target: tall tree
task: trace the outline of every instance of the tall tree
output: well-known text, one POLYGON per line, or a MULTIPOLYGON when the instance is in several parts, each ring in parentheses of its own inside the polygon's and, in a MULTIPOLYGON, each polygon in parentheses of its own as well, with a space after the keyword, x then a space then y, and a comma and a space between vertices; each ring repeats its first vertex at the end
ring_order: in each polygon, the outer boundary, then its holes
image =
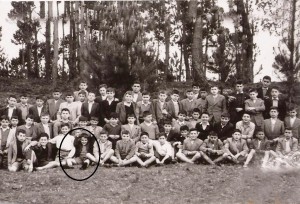
POLYGON ((48 1, 47 10, 48 10, 48 14, 46 22, 46 29, 45 33, 46 39, 45 56, 45 78, 50 79, 52 75, 51 58, 51 23, 53 16, 53 3, 52 1, 48 1))

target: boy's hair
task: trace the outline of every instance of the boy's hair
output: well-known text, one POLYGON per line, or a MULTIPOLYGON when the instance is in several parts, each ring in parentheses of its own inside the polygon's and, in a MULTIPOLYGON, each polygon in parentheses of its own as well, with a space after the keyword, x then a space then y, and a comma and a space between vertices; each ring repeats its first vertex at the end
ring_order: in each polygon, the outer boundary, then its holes
POLYGON ((267 75, 266 74, 263 78, 263 80, 266 79, 270 81, 271 81, 271 77, 267 75))
POLYGON ((1 117, 1 121, 4 120, 10 121, 9 120, 9 119, 7 115, 2 115, 1 117))
POLYGON ((189 131, 189 127, 186 125, 184 125, 180 127, 180 132, 183 131, 187 130, 188 131, 189 131))
POLYGON ((175 95, 179 95, 179 91, 176 89, 175 88, 172 92, 172 95, 177 94, 175 95))
POLYGON ((206 88, 200 88, 200 92, 207 92, 206 88))
POLYGON ((135 115, 133 114, 129 114, 128 113, 127 118, 132 117, 136 118, 135 117, 135 115))
POLYGON ((87 122, 88 121, 87 117, 83 116, 80 116, 79 118, 79 122, 82 121, 87 122))
POLYGON ((271 106, 270 109, 271 110, 269 111, 274 110, 278 111, 278 107, 275 106, 271 106))
POLYGON ((89 138, 89 135, 86 133, 81 133, 79 137, 82 138, 89 138))
POLYGON ((211 131, 209 134, 209 136, 217 136, 218 138, 218 134, 214 131, 211 131))
POLYGON ((201 117, 203 117, 201 116, 205 114, 209 116, 209 113, 207 112, 202 112, 200 116, 201 117))
POLYGON ((163 125, 171 125, 172 127, 172 121, 170 120, 164 120, 163 123, 163 125))
POLYGON ((209 89, 217 87, 215 88, 219 89, 221 88, 216 84, 213 84, 209 87, 211 88, 209 89))
POLYGON ((108 132, 105 130, 101 130, 100 135, 103 134, 108 135, 108 132))
POLYGON ((133 87, 134 84, 138 84, 141 85, 140 81, 134 81, 132 85, 133 87))
POLYGON ((26 119, 29 118, 34 120, 34 116, 31 114, 30 114, 26 116, 26 119))
POLYGON ((249 93, 253 92, 257 93, 257 90, 255 89, 251 89, 250 88, 249 93))
POLYGON ((86 92, 81 90, 81 91, 78 92, 78 95, 80 95, 80 94, 85 96, 86 98, 87 93, 86 92))
POLYGON ((297 107, 295 106, 290 106, 288 109, 289 113, 291 111, 297 111, 297 107))
POLYGON ((192 87, 196 87, 194 86, 199 87, 200 87, 199 84, 195 83, 194 84, 193 82, 192 87))
POLYGON ((99 119, 97 117, 93 116, 90 118, 90 121, 94 120, 95 121, 99 121, 99 119))
POLYGON ((79 82, 79 85, 83 83, 88 85, 86 81, 83 80, 79 82))
POLYGON ((39 100, 41 100, 45 102, 46 100, 44 96, 36 96, 36 101, 39 100))
POLYGON ((123 130, 121 134, 124 135, 122 134, 126 134, 126 135, 131 133, 127 130, 123 130))
POLYGON ((236 82, 236 86, 238 84, 239 85, 243 85, 244 84, 242 80, 240 79, 239 78, 236 82))
POLYGON ((260 127, 256 127, 255 130, 254 135, 256 135, 260 132, 264 132, 262 128, 260 127))
POLYGON ((115 89, 111 87, 108 87, 106 91, 107 92, 111 92, 115 93, 115 89))
POLYGON ((133 92, 131 91, 126 91, 124 95, 124 98, 126 95, 130 95, 133 96, 133 92))
POLYGON ((17 99, 16 95, 9 95, 8 99, 12 98, 17 99))
POLYGON ((64 127, 68 127, 70 130, 71 127, 69 123, 62 123, 61 125, 61 129, 64 127))
POLYGON ((141 136, 147 135, 145 136, 149 137, 149 134, 146 132, 142 132, 140 136, 143 137, 141 136))
POLYGON ((49 116, 50 118, 50 114, 47 112, 42 112, 40 118, 45 116, 49 116))
POLYGON ((159 94, 166 94, 166 91, 165 90, 161 90, 160 89, 159 94))
POLYGON ((69 96, 73 96, 74 98, 74 93, 70 92, 67 92, 65 95, 65 97, 69 96))
POLYGON ((192 92, 193 94, 193 90, 192 89, 188 89, 187 88, 186 93, 191 93, 192 92))
POLYGON ((187 115, 186 111, 182 110, 178 112, 178 116, 179 114, 186 115, 187 115))
POLYGON ((241 131, 238 129, 234 129, 232 132, 233 135, 234 133, 239 132, 241 135, 241 131))
POLYGON ((61 111, 61 113, 64 111, 68 111, 66 112, 70 113, 70 110, 67 108, 63 108, 61 111))
POLYGON ((158 138, 163 137, 165 137, 166 139, 166 137, 165 133, 161 132, 160 134, 159 132, 158 138))
POLYGON ((61 90, 57 87, 55 87, 52 92, 52 93, 56 93, 57 92, 61 93, 61 90))
POLYGON ((199 131, 195 128, 191 128, 189 131, 191 132, 194 131, 198 132, 199 131))
POLYGON ((103 88, 107 89, 107 85, 105 84, 100 84, 99 87, 99 89, 103 88))
POLYGON ((19 120, 17 119, 19 118, 15 115, 13 115, 10 120, 15 119, 19 120))
POLYGON ((28 97, 26 93, 22 93, 20 96, 20 98, 23 97, 28 97))
POLYGON ((147 95, 151 96, 149 95, 151 94, 147 91, 143 91, 142 94, 142 96, 147 95))
POLYGON ((221 117, 225 117, 230 118, 230 114, 227 112, 225 112, 221 114, 221 117))
POLYGON ((22 129, 18 129, 16 133, 16 135, 19 135, 21 133, 26 134, 26 130, 22 129))
POLYGON ((272 86, 271 89, 272 91, 274 89, 279 91, 280 90, 278 86, 272 86))
POLYGON ((92 90, 91 89, 88 93, 88 96, 90 94, 94 94, 96 97, 96 92, 92 90))
POLYGON ((109 119, 115 118, 113 119, 118 119, 119 117, 118 113, 114 112, 113 111, 110 115, 109 119))
POLYGON ((286 130, 291 131, 293 130, 290 128, 285 128, 285 132, 286 130))
POLYGON ((48 139, 49 139, 49 135, 47 133, 44 132, 40 133, 40 134, 37 139, 40 140, 40 138, 45 137, 48 139))
POLYGON ((201 112, 199 108, 194 108, 192 112, 193 113, 197 112, 197 113, 201 114, 199 113, 201 112))
POLYGON ((151 111, 144 111, 143 114, 143 118, 148 117, 146 116, 153 115, 149 112, 151 111))
POLYGON ((251 116, 249 112, 244 112, 242 116, 242 117, 246 114, 249 116, 251 116))

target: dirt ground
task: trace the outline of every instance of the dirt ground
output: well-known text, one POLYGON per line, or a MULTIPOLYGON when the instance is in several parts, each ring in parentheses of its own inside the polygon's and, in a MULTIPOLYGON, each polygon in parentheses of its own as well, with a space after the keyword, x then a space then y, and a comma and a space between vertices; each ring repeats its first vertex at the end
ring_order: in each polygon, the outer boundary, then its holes
MULTIPOLYGON (((25 172, 13 173, 2 170, 0 172, 0 203, 112 203, 179 203, 252 203, 274 203, 279 204, 300 203, 300 196, 299 192, 300 186, 300 171, 280 172, 264 172, 260 169, 256 167, 252 167, 245 169, 240 166, 234 166, 226 165, 222 167, 213 167, 206 165, 191 165, 182 163, 160 167, 153 167, 146 169, 131 167, 126 168, 122 167, 106 168, 99 167, 96 173, 89 179, 85 181, 75 181, 66 176, 60 168, 52 169, 40 172, 34 172, 30 174, 25 172)), ((81 171, 77 169, 67 170, 70 175, 79 178, 83 178, 95 169, 91 168, 85 171, 81 171)))

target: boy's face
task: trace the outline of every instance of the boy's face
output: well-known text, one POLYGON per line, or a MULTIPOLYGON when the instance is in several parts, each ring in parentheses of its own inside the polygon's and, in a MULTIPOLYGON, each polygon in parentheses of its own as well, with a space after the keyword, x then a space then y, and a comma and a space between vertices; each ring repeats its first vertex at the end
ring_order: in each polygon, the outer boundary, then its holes
POLYGON ((114 98, 115 93, 111 91, 110 91, 108 92, 107 93, 107 98, 111 99, 114 98))
POLYGON ((22 96, 20 99, 21 103, 26 104, 28 100, 28 97, 26 97, 22 96))
POLYGON ((208 137, 210 141, 214 142, 218 140, 218 136, 213 135, 209 135, 208 137))
POLYGON ((188 136, 189 132, 188 130, 183 130, 180 132, 182 136, 186 138, 188 136))
POLYGON ((84 90, 84 92, 87 88, 88 87, 86 83, 80 83, 79 85, 79 89, 82 90, 84 90))
POLYGON ((224 125, 228 123, 229 122, 229 118, 227 117, 221 117, 221 123, 224 125))
POLYGON ((15 106, 17 102, 16 98, 11 97, 8 99, 8 103, 10 107, 14 107, 15 106))
POLYGON ((61 97, 62 93, 60 92, 53 92, 52 95, 55 100, 57 100, 61 97))
POLYGON ((117 125, 118 121, 118 118, 111 118, 110 120, 110 124, 115 125, 117 125))
POLYGON ((251 119, 249 114, 244 114, 242 118, 243 122, 247 123, 250 122, 250 118, 251 119))
POLYGON ((192 92, 187 92, 186 94, 188 99, 191 100, 194 98, 194 93, 192 92))
POLYGON ((24 121, 27 123, 25 124, 29 126, 33 125, 34 121, 32 118, 28 118, 24 121))
POLYGON ((275 89, 272 89, 271 93, 272 97, 277 98, 279 95, 279 90, 275 89))
POLYGON ((15 127, 17 126, 19 121, 17 121, 19 120, 14 118, 12 119, 11 120, 11 124, 14 128, 15 127))
POLYGON ((194 112, 193 111, 192 116, 194 120, 198 120, 200 117, 200 113, 198 112, 194 112))
POLYGON ((130 139, 130 138, 129 134, 122 134, 122 140, 127 141, 131 140, 130 139))
POLYGON ((289 114, 291 117, 296 117, 297 113, 296 110, 291 110, 290 109, 289 114))
POLYGON ((80 127, 84 127, 88 125, 86 124, 89 122, 85 121, 79 121, 78 124, 80 127))
POLYGON ((236 84, 236 86, 235 87, 237 92, 242 92, 244 87, 243 84, 236 84))
POLYGON ((196 94, 199 93, 200 89, 200 87, 198 86, 193 86, 193 88, 192 88, 194 93, 196 94))
POLYGON ((132 88, 133 92, 138 93, 139 92, 141 88, 140 84, 133 84, 132 88))
POLYGON ((63 126, 61 129, 61 133, 64 135, 68 133, 70 130, 70 128, 66 126, 63 126))
POLYGON ((3 128, 7 128, 9 125, 9 121, 4 119, 1 121, 1 127, 3 128))
POLYGON ((211 94, 216 95, 218 93, 219 89, 216 87, 211 87, 211 94))
POLYGON ((81 139, 81 143, 83 146, 87 145, 88 141, 89 140, 85 137, 82 137, 81 139))
POLYGON ((199 133, 196 131, 191 131, 190 133, 190 137, 193 141, 194 140, 197 138, 199 133))
POLYGON ((97 126, 98 122, 97 120, 91 120, 90 122, 92 126, 97 126))
POLYGON ((285 130, 284 135, 286 139, 290 139, 292 136, 292 130, 285 130))
POLYGON ((36 102, 37 106, 39 107, 43 106, 44 102, 42 99, 37 99, 36 102))
POLYGON ((166 94, 162 93, 160 93, 159 96, 159 100, 163 102, 166 100, 167 96, 166 94))
POLYGON ((127 119, 129 124, 134 124, 135 120, 135 118, 133 117, 128 117, 128 119, 127 119))
POLYGON ((270 86, 271 82, 271 81, 267 79, 263 79, 263 83, 262 81, 263 85, 263 87, 266 88, 270 86))
POLYGON ((106 142, 108 138, 107 134, 100 134, 100 140, 103 144, 104 143, 106 142))
POLYGON ((278 116, 278 111, 274 109, 272 109, 271 111, 270 109, 270 114, 271 118, 277 118, 278 116))
POLYGON ((160 136, 159 139, 160 144, 163 144, 161 145, 165 144, 166 140, 166 137, 164 136, 160 136))
POLYGON ((178 120, 180 121, 184 121, 186 117, 186 115, 181 113, 178 115, 178 120))
POLYGON ((95 94, 93 93, 89 93, 88 96, 88 100, 89 102, 93 102, 95 99, 95 94))
POLYGON ((79 101, 84 102, 86 97, 84 94, 79 94, 78 97, 79 97, 79 101))
POLYGON ((178 101, 179 97, 179 95, 177 94, 172 94, 171 97, 172 100, 176 102, 178 101))
POLYGON ((172 128, 172 125, 170 124, 165 124, 164 127, 165 132, 170 132, 172 128))
POLYGON ((258 94, 256 93, 258 92, 250 92, 249 96, 250 96, 251 99, 256 99, 258 94))
POLYGON ((70 114, 68 111, 62 111, 61 114, 61 118, 65 120, 67 120, 69 118, 70 114))
POLYGON ((133 97, 132 96, 131 94, 126 94, 125 97, 125 101, 129 103, 132 102, 133 97))
POLYGON ((205 114, 202 114, 201 118, 201 122, 208 122, 209 120, 209 115, 205 114))
POLYGON ((146 115, 148 116, 144 117, 144 121, 149 122, 153 121, 152 120, 152 115, 150 114, 151 115, 146 115))
POLYGON ((143 102, 149 102, 150 98, 150 95, 143 95, 142 98, 143 102))
POLYGON ((201 91, 200 94, 201 98, 204 99, 205 99, 208 94, 206 91, 201 91))
POLYGON ((147 135, 142 135, 141 138, 141 142, 145 144, 146 143, 147 143, 149 138, 148 137, 147 135))
POLYGON ((68 103, 72 103, 74 101, 74 97, 72 96, 66 96, 66 100, 68 103))
POLYGON ((256 137, 260 140, 263 140, 265 136, 264 132, 262 131, 260 131, 256 133, 256 137))
POLYGON ((43 124, 47 124, 48 123, 50 118, 48 117, 50 116, 46 115, 41 117, 41 121, 43 124))
POLYGON ((47 137, 41 137, 39 140, 40 145, 42 146, 46 146, 48 142, 48 141, 47 137))
POLYGON ((100 88, 99 91, 100 95, 106 95, 106 88, 104 87, 100 88))
POLYGON ((234 140, 236 140, 236 141, 240 139, 241 137, 241 133, 237 132, 234 132, 232 135, 234 140))
POLYGON ((26 134, 22 133, 18 133, 17 138, 20 142, 24 142, 26 138, 26 134))

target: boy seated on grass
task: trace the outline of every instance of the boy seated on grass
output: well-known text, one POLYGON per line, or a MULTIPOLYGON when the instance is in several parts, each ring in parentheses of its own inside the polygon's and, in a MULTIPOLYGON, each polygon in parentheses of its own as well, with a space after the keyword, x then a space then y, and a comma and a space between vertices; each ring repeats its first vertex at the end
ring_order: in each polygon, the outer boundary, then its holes
POLYGON ((62 125, 61 123, 61 134, 60 134, 49 140, 50 143, 55 144, 56 144, 57 151, 57 155, 55 160, 54 162, 50 162, 48 165, 44 166, 44 168, 51 168, 55 167, 60 166, 60 161, 63 166, 72 167, 72 164, 69 159, 73 157, 75 153, 74 142, 75 138, 73 135, 67 134, 71 129, 70 126, 71 125, 67 123, 63 123, 62 125), (60 149, 60 156, 59 153, 59 147, 60 149))
POLYGON ((237 129, 235 129, 232 134, 232 137, 224 141, 224 142, 225 153, 227 153, 227 159, 228 159, 236 164, 246 160, 248 153, 248 148, 246 140, 241 138, 241 131, 237 129))
POLYGON ((136 162, 137 159, 135 155, 135 143, 134 141, 130 139, 130 136, 129 131, 126 130, 121 133, 122 137, 122 139, 116 142, 115 156, 112 156, 111 159, 113 162, 117 164, 117 166, 126 166, 136 162))
POLYGON ((180 134, 176 134, 173 138, 170 139, 170 144, 171 142, 173 149, 174 147, 175 156, 177 152, 182 150, 183 143, 186 138, 188 138, 189 133, 189 129, 188 126, 185 125, 180 127, 180 134))
POLYGON ((142 166, 140 167, 144 167, 146 168, 157 159, 155 158, 154 153, 153 146, 150 142, 149 144, 149 134, 145 132, 144 131, 141 135, 140 141, 137 142, 136 147, 135 156, 136 154, 138 164, 142 166))
POLYGON ((93 147, 93 151, 94 159, 91 160, 96 163, 99 162, 100 166, 104 166, 106 162, 110 160, 114 153, 114 150, 112 149, 112 145, 111 141, 108 140, 108 135, 107 131, 103 130, 100 133, 100 137, 98 140, 98 141, 100 148, 100 152, 99 149, 97 142, 95 140, 93 147))
POLYGON ((158 138, 158 142, 156 141, 153 142, 153 143, 155 150, 154 154, 156 158, 156 164, 157 166, 161 166, 165 164, 169 164, 173 161, 172 160, 174 152, 171 145, 166 139, 167 139, 165 134, 164 133, 160 133, 158 138))
POLYGON ((249 146, 250 151, 244 164, 243 167, 247 168, 250 162, 256 155, 260 157, 263 157, 263 161, 262 166, 263 168, 265 166, 269 158, 270 152, 273 153, 273 151, 270 151, 270 142, 266 137, 263 130, 259 128, 256 130, 255 137, 250 143, 249 146))
POLYGON ((16 139, 12 141, 9 145, 8 150, 8 170, 11 172, 15 172, 21 170, 19 169, 23 169, 29 172, 33 172, 33 162, 31 158, 31 149, 26 147, 30 145, 30 140, 26 138, 26 131, 22 129, 19 130, 17 130, 16 135, 16 139))
POLYGON ((68 162, 73 165, 73 164, 78 165, 76 164, 82 165, 80 169, 83 170, 88 169, 86 168, 90 165, 91 161, 95 160, 94 155, 93 157, 92 150, 93 152, 91 145, 94 145, 92 144, 90 139, 91 137, 87 134, 85 133, 81 133, 80 137, 79 135, 80 141, 74 148, 75 148, 75 154, 73 158, 67 160, 69 160, 68 162))
POLYGON ((210 135, 204 141, 200 148, 202 152, 206 154, 211 162, 208 163, 212 163, 216 164, 220 162, 226 158, 226 153, 225 155, 223 143, 219 138, 218 140, 218 135, 216 132, 212 131, 208 134, 210 135))

